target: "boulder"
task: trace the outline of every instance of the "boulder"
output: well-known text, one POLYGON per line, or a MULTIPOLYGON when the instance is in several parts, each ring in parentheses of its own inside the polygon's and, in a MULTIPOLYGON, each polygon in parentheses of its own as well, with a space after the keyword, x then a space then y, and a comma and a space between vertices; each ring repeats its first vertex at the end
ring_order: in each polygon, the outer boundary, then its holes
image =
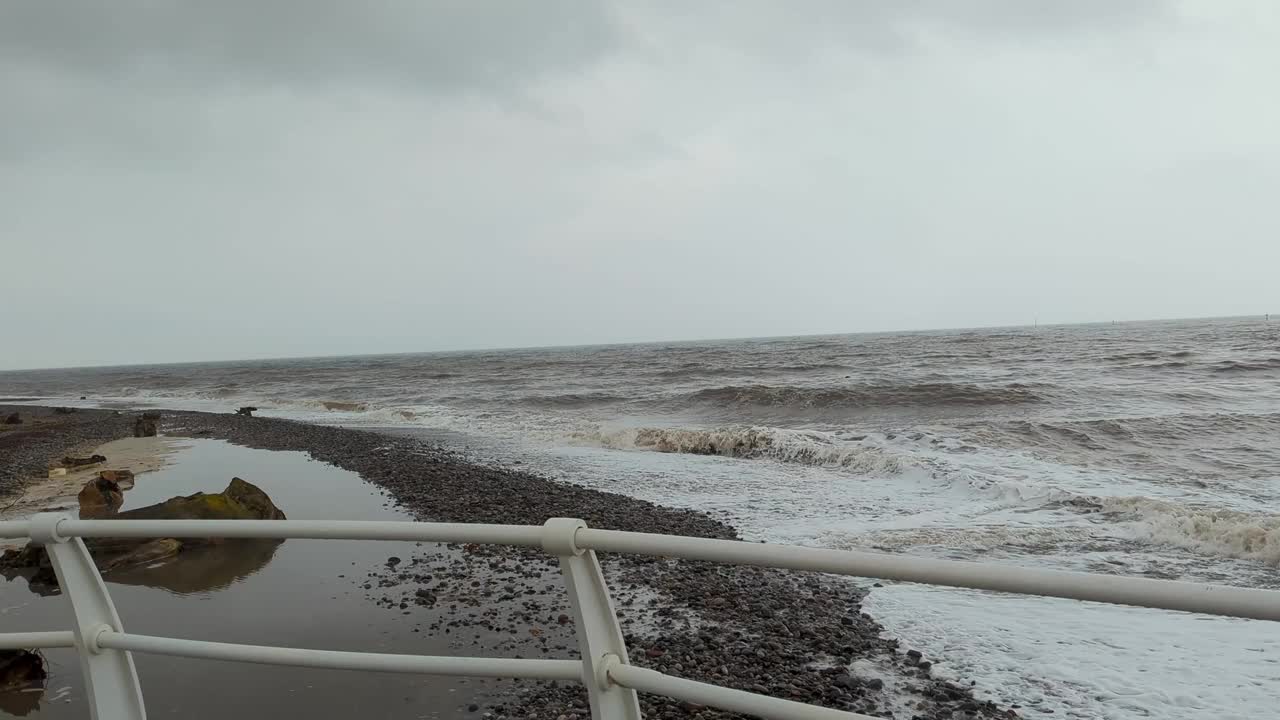
MULTIPOLYGON (((260 488, 238 477, 233 479, 223 492, 214 494, 197 493, 189 496, 172 498, 162 503, 106 515, 102 519, 148 519, 212 519, 225 520, 248 519, 286 519, 285 515, 260 488)), ((114 538, 87 538, 85 543, 100 571, 105 573, 119 569, 144 565, 203 546, 221 545, 222 541, 216 538, 158 539, 114 538)), ((28 545, 20 549, 8 549, 0 558, 0 571, 9 578, 26 570, 36 571, 28 580, 34 589, 37 585, 51 585, 57 583, 43 547, 28 545)))
POLYGON ((135 477, 132 471, 124 469, 118 470, 104 470, 100 471, 98 477, 104 480, 116 483, 122 491, 131 489, 134 485, 134 481, 135 477))
POLYGON ((107 458, 99 454, 95 454, 87 458, 78 458, 69 456, 63 458, 62 463, 64 467, 74 468, 87 466, 96 464, 106 462, 107 458))
POLYGON ((252 417, 252 413, 257 411, 258 408, 251 406, 245 406, 238 409, 235 414, 244 416, 248 417, 252 417))
POLYGON ((158 433, 158 422, 160 417, 158 413, 145 413, 136 419, 134 426, 134 437, 155 437, 158 433))
POLYGON ((4 424, 11 425, 22 424, 22 420, 19 413, 15 412, 8 415, 4 420, 4 424))
POLYGON ((112 471, 103 471, 99 476, 89 480, 77 495, 81 518, 98 517, 112 513, 123 504, 123 492, 118 483, 104 476, 112 471))
POLYGON ((196 493, 189 496, 172 498, 162 503, 119 513, 116 519, 286 519, 285 514, 275 506, 268 495, 258 487, 236 476, 223 492, 215 494, 196 493))

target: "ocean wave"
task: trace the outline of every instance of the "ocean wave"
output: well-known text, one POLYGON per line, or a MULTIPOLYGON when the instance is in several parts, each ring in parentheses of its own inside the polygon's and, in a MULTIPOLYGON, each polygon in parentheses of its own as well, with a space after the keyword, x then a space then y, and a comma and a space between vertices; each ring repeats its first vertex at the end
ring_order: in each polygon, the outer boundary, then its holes
POLYGON ((813 466, 835 467, 865 474, 889 475, 901 472, 905 463, 904 459, 871 444, 839 439, 825 433, 765 427, 744 427, 703 429, 642 427, 611 431, 578 432, 573 435, 574 441, 606 448, 698 455, 711 455, 747 459, 765 459, 779 462, 813 466))
POLYGON ((1202 441, 1210 437, 1256 438, 1261 439, 1280 431, 1280 413, 1247 414, 1243 413, 1187 413, 1179 414, 1068 421, 1010 421, 984 424, 973 433, 980 441, 1007 447, 1062 450, 1079 449, 1091 451, 1131 451, 1135 448, 1153 450, 1162 448, 1173 442, 1197 440, 1202 441))
POLYGON ((318 400, 320 406, 329 411, 346 412, 362 412, 368 409, 368 404, 362 402, 318 400))
POLYGON ((628 398, 608 393, 566 393, 566 394, 543 396, 531 396, 520 399, 521 404, 537 407, 564 408, 580 408, 621 402, 625 402, 628 398))
POLYGON ((653 376, 669 379, 704 378, 709 377, 740 377, 774 373, 813 373, 831 371, 850 371, 849 366, 832 363, 766 365, 738 365, 718 366, 701 363, 686 363, 676 367, 656 372, 653 376))
POLYGON ((1261 561, 1271 565, 1280 565, 1280 516, 1192 506, 1138 496, 1087 499, 1100 511, 1131 522, 1140 539, 1155 543, 1172 545, 1212 555, 1261 561))
POLYGON ((1273 357, 1247 360, 1237 360, 1221 361, 1210 366, 1213 372, 1220 373, 1234 373, 1263 371, 1280 369, 1280 358, 1273 357))
POLYGON ((983 386, 971 384, 935 382, 907 384, 868 384, 837 388, 827 387, 818 388, 762 385, 734 385, 701 390, 685 396, 688 401, 704 404, 797 408, 810 408, 908 406, 981 405, 1016 404, 1045 402, 1046 398, 1028 385, 1017 383, 999 386, 983 386))

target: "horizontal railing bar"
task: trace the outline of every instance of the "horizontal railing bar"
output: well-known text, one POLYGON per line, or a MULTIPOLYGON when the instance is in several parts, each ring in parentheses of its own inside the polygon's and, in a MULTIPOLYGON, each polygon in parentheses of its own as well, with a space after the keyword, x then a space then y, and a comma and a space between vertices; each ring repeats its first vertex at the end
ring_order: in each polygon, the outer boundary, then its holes
POLYGON ((66 519, 57 524, 57 533, 65 537, 200 537, 278 539, 328 539, 478 543, 540 547, 544 528, 539 525, 518 525, 369 521, 305 520, 84 520, 66 519))
MULTIPOLYGON (((1266 590, 944 560, 888 554, 582 528, 575 535, 579 547, 609 552, 631 553, 878 578, 930 584, 1276 621, 1280 621, 1280 592, 1266 590)), ((543 526, 363 521, 259 520, 78 520, 67 518, 56 525, 58 534, 65 537, 177 537, 357 539, 501 544, 540 547, 545 533, 543 526)), ((31 524, 25 521, 0 521, 0 534, 29 532, 31 524)))
POLYGON ((827 549, 583 528, 575 534, 575 544, 580 548, 607 552, 630 553, 808 571, 1052 597, 1265 620, 1280 621, 1280 592, 1227 586, 1071 572, 914 557, 904 555, 827 549))
POLYGON ((22 538, 29 537, 30 531, 30 522, 26 520, 11 520, 7 521, 0 521, 0 538, 22 538))
POLYGON ((530 678, 581 682, 582 664, 575 660, 498 658, 402 655, 275 647, 224 643, 120 633, 107 630, 97 636, 97 644, 103 648, 172 656, 273 665, 399 673, 409 673, 452 676, 530 678))
POLYGON ((807 704, 704 683, 668 675, 654 670, 618 663, 609 666, 608 674, 611 679, 624 687, 754 716, 780 720, 877 720, 870 716, 807 704))
POLYGON ((44 632, 32 632, 6 633, 0 634, 0 649, 9 650, 20 649, 57 648, 69 648, 75 646, 75 640, 73 631, 48 631, 44 632))

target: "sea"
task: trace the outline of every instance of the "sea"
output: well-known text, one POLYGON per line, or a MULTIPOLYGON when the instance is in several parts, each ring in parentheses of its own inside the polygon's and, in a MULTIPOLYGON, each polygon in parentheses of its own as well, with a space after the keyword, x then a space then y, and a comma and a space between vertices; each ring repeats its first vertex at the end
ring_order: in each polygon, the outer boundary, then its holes
MULTIPOLYGON (((467 453, 479 461, 518 467, 579 484, 711 513, 734 524, 747 539, 1066 570, 1280 589, 1280 322, 1256 317, 1084 325, 934 331, 0 372, 0 395, 69 406, 148 407, 226 411, 253 404, 261 415, 420 434, 467 453)), ((934 673, 972 683, 980 696, 1018 707, 1023 715, 1080 718, 1249 718, 1273 714, 1280 705, 1280 624, 899 583, 873 588, 864 607, 892 636, 936 661, 934 673)))

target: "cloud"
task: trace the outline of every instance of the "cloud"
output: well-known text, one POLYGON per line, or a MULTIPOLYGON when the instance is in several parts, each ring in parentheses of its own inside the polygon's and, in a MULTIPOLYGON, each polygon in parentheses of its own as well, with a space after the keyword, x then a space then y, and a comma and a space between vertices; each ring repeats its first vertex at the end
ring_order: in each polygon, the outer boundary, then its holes
POLYGON ((0 235, 8 292, 40 297, 33 310, 0 318, 12 351, 0 364, 23 365, 386 351, 963 325, 1240 312, 1264 305, 1269 268, 1280 262, 1280 219, 1268 197, 1280 164, 1274 129, 1280 106, 1269 89, 1280 21, 1267 3, 1033 2, 765 3, 495 4, 309 5, 305 23, 293 8, 125 2, 59 19, 57 3, 0 4, 0 235), (93 292, 99 278, 139 290, 93 292), (1231 277, 1204 279, 1215 260, 1231 277))
POLYGON ((19 2, 0 5, 0 62, 33 65, 74 75, 103 78, 118 83, 192 84, 313 86, 317 85, 403 83, 420 92, 497 91, 518 86, 545 73, 579 68, 611 50, 618 31, 605 5, 584 1, 496 2, 384 0, 351 3, 344 0, 289 1, 169 2, 150 0, 122 0, 106 3, 89 0, 58 2, 19 2))

